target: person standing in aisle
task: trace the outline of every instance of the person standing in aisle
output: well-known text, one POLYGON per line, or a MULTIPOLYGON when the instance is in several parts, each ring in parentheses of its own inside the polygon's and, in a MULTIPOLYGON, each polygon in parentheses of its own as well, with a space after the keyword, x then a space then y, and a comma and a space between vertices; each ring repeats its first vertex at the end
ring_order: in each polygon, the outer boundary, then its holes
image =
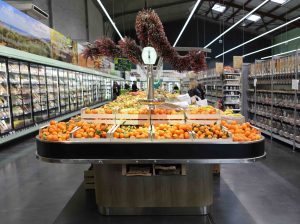
POLYGON ((173 93, 179 93, 179 88, 176 83, 173 88, 173 93))
POLYGON ((121 85, 117 82, 116 81, 117 87, 117 95, 118 97, 121 93, 121 85))
POLYGON ((132 92, 136 92, 140 89, 137 88, 137 83, 135 80, 132 85, 132 92))
POLYGON ((113 84, 113 99, 114 101, 117 97, 118 96, 120 95, 120 87, 116 81, 114 81, 113 84))
POLYGON ((197 99, 195 96, 199 97, 202 101, 203 100, 205 99, 205 95, 204 91, 201 86, 200 84, 199 84, 194 80, 190 82, 190 85, 188 93, 191 98, 192 98, 192 101, 194 104, 197 99))
POLYGON ((124 88, 125 90, 129 90, 130 88, 129 84, 127 83, 129 82, 126 82, 124 88))
POLYGON ((205 91, 202 84, 200 82, 197 87, 197 89, 200 91, 201 95, 200 93, 201 97, 200 95, 201 100, 204 100, 205 98, 205 91))

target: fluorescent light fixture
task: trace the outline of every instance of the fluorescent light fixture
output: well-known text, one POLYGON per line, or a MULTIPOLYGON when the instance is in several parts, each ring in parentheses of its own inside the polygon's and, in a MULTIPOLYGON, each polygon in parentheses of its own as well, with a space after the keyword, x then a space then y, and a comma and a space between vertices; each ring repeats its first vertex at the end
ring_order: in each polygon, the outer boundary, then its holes
POLYGON ((242 57, 246 57, 253 54, 269 49, 280 45, 285 44, 292 41, 299 39, 300 39, 300 36, 294 38, 278 43, 273 45, 265 48, 263 48, 259 50, 243 55, 242 57))
POLYGON ((288 2, 290 0, 270 0, 275 3, 282 4, 282 5, 288 2))
POLYGON ((181 31, 178 36, 174 44, 173 43, 173 47, 175 47, 181 36, 190 20, 199 4, 201 1, 202 0, 197 0, 196 4, 195 4, 193 9, 190 14, 181 31))
POLYGON ((256 22, 262 18, 258 15, 253 14, 251 15, 245 19, 252 21, 252 22, 256 22))
POLYGON ((298 49, 292 50, 284 52, 269 56, 263 57, 261 58, 262 60, 274 57, 286 54, 292 53, 300 50, 300 48, 298 49))
POLYGON ((232 29, 239 24, 245 20, 243 19, 245 19, 251 15, 260 8, 264 5, 269 1, 271 0, 266 0, 260 4, 246 15, 237 22, 234 24, 221 34, 208 44, 203 48, 207 48, 213 43, 219 39, 228 32, 232 29))
POLYGON ((260 34, 260 35, 245 42, 239 45, 237 45, 237 46, 222 53, 216 56, 215 58, 217 58, 236 49, 251 42, 272 32, 288 25, 291 23, 292 23, 300 19, 300 17, 298 17, 294 19, 277 27, 274 28, 262 34, 260 34))
POLYGON ((97 1, 104 12, 112 25, 119 36, 123 41, 123 38, 116 26, 115 24, 109 15, 104 6, 100 0, 97 0, 97 1))
POLYGON ((226 8, 227 7, 218 3, 217 3, 213 5, 215 6, 212 7, 212 10, 222 13, 225 11, 226 8))

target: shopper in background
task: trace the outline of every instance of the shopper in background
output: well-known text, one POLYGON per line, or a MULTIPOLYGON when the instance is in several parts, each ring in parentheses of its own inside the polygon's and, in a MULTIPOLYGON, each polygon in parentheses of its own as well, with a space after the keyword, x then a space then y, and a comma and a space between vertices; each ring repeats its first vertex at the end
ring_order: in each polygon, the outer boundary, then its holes
POLYGON ((136 92, 140 89, 137 88, 137 83, 135 80, 132 85, 132 92, 136 92))
POLYGON ((113 84, 113 100, 115 100, 119 94, 119 92, 118 94, 119 90, 118 85, 116 81, 114 81, 113 84))
POLYGON ((129 82, 126 82, 124 88, 125 90, 129 90, 130 88, 129 84, 127 83, 129 82))
POLYGON ((179 93, 179 88, 176 83, 173 88, 173 93, 179 93))
POLYGON ((200 82, 197 87, 201 94, 200 98, 202 99, 200 100, 204 100, 205 98, 205 91, 202 84, 200 82))
POLYGON ((118 97, 121 93, 121 86, 117 81, 117 95, 118 97))
POLYGON ((194 80, 190 82, 189 90, 188 93, 191 98, 193 104, 197 99, 195 96, 199 97, 201 100, 205 99, 205 96, 203 88, 202 90, 201 84, 199 84, 194 80))

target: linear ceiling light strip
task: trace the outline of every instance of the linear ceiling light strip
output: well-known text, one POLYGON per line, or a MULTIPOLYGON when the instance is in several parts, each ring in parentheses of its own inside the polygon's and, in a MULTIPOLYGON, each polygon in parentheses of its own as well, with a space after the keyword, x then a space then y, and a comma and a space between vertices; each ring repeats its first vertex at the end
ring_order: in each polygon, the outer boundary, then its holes
POLYGON ((246 57, 253 54, 269 49, 280 45, 285 44, 292 41, 296 40, 300 38, 300 36, 284 41, 271 46, 264 48, 261 49, 244 55, 241 57, 246 57))
POLYGON ((215 58, 217 58, 236 49, 253 41, 268 34, 285 26, 289 25, 289 24, 294 22, 300 19, 300 17, 298 17, 294 19, 277 27, 275 27, 275 28, 268 31, 260 35, 245 42, 237 46, 222 53, 216 56, 215 58))
POLYGON ((268 2, 271 0, 266 0, 259 5, 246 15, 237 22, 234 24, 221 34, 208 44, 204 47, 206 48, 210 46, 210 45, 216 41, 221 37, 224 35, 236 26, 243 21, 252 14, 268 2))
POLYGON ((200 4, 201 0, 197 0, 196 5, 195 3, 194 7, 191 12, 183 27, 178 36, 174 44, 173 43, 173 47, 175 47, 181 36, 190 20, 199 4, 200 4))
POLYGON ((112 25, 119 36, 123 41, 123 38, 116 26, 115 24, 106 10, 104 6, 100 0, 97 0, 97 1, 104 12, 112 25))
POLYGON ((300 48, 298 49, 296 49, 288 51, 273 55, 260 58, 262 59, 262 60, 274 57, 286 54, 292 53, 297 51, 300 50, 300 48))

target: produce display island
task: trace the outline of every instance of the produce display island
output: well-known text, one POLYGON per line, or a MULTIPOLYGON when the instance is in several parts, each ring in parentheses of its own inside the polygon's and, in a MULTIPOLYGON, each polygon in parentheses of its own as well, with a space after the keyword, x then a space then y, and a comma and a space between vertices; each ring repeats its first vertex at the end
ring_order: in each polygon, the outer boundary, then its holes
POLYGON ((93 164, 95 172, 95 184, 96 200, 100 214, 106 215, 149 215, 153 214, 178 215, 207 215, 213 202, 212 164, 221 163, 247 163, 254 162, 265 157, 264 138, 260 140, 251 142, 230 142, 214 140, 209 141, 179 140, 167 140, 115 141, 101 141, 53 142, 45 141, 37 138, 37 158, 45 162, 64 163, 93 164), (139 169, 140 173, 130 174, 131 168, 139 169), (161 171, 172 170, 172 172, 159 172, 161 171))
MULTIPOLYGON (((224 116, 221 111, 210 106, 191 106, 185 109, 174 107, 169 103, 149 107, 140 102, 146 96, 142 92, 120 96, 115 100, 97 109, 83 108, 80 117, 74 118, 67 122, 61 122, 51 121, 49 125, 41 129, 37 139, 37 158, 43 161, 53 163, 92 164, 94 186, 97 206, 100 213, 104 215, 208 215, 213 201, 213 177, 212 168, 213 164, 232 163, 250 163, 265 158, 264 138, 258 129, 245 122, 243 116, 224 116)), ((168 94, 166 98, 175 96, 168 94)))

